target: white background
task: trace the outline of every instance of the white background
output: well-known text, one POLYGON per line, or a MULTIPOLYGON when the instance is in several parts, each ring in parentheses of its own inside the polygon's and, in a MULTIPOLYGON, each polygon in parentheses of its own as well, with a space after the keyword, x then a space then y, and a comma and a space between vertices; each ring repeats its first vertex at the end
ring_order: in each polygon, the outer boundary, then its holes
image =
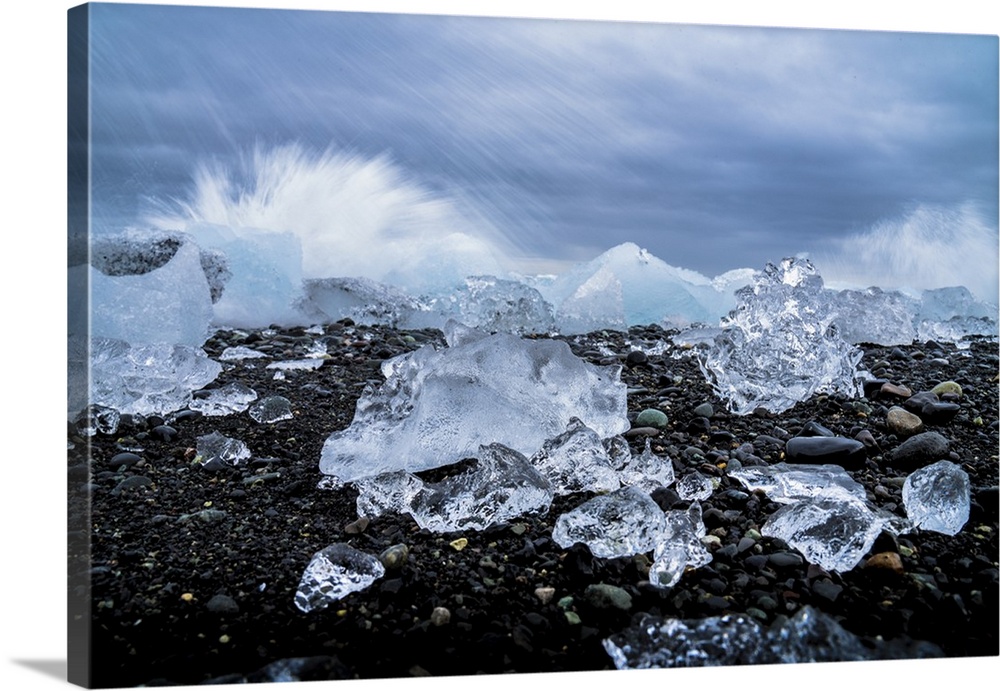
MULTIPOLYGON (((0 230, 4 242, 2 358, 0 362, 0 485, 3 507, 0 600, 2 635, 0 677, 10 689, 44 689, 64 687, 66 651, 65 475, 65 389, 66 10, 75 3, 40 0, 9 4, 0 23, 4 96, 0 110, 3 137, 0 230)), ((802 3, 767 0, 688 3, 663 9, 648 1, 582 2, 469 0, 465 2, 341 2, 325 0, 218 2, 171 3, 175 4, 519 16, 722 24, 998 34, 997 11, 981 0, 952 0, 915 11, 913 2, 843 0, 820 9, 802 3)), ((963 660, 792 666, 714 670, 675 670, 630 673, 625 684, 678 687, 727 683, 741 687, 805 685, 811 690, 838 689, 856 684, 909 690, 996 683, 1000 657, 963 660)), ((526 675, 476 680, 475 685, 497 690, 511 683, 533 687, 622 683, 622 677, 610 674, 526 675)), ((365 689, 402 687, 414 690, 466 686, 468 679, 363 682, 365 689)), ((306 688, 342 688, 334 683, 317 683, 306 688)))

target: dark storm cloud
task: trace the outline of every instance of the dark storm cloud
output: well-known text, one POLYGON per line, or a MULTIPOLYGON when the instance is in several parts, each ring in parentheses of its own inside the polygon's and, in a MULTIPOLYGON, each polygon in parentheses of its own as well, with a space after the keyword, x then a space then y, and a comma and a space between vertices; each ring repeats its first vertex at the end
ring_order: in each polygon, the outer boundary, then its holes
POLYGON ((104 5, 96 15, 94 144, 96 188, 115 200, 138 194, 180 194, 197 161, 213 156, 226 159, 255 144, 298 140, 322 150, 331 145, 370 156, 387 153, 421 185, 472 200, 519 239, 566 258, 583 258, 630 239, 668 260, 709 274, 811 248, 902 212, 908 205, 980 203, 994 222, 997 214, 997 42, 991 37, 594 23, 104 5))

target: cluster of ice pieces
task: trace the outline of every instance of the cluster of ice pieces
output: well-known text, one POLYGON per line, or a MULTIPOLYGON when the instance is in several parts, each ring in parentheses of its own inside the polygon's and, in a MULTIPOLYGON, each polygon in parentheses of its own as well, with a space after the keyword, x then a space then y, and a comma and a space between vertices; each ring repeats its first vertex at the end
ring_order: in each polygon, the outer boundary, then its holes
POLYGON ((948 461, 941 461, 912 472, 904 482, 903 497, 906 519, 872 506, 867 499, 865 490, 840 466, 778 463, 770 466, 746 467, 729 471, 729 475, 753 490, 762 490, 771 500, 784 505, 770 516, 760 530, 763 535, 780 539, 801 552, 806 559, 829 571, 847 572, 858 565, 883 530, 896 534, 922 529, 954 535, 966 524, 970 509, 970 486, 968 476, 959 466, 948 461))
POLYGON ((766 629, 750 617, 742 615, 728 615, 697 620, 686 620, 645 615, 639 623, 603 641, 603 645, 617 669, 648 669, 763 664, 853 661, 937 657, 944 653, 933 644, 890 641, 880 641, 878 646, 868 646, 859 638, 842 627, 836 619, 807 605, 793 616, 766 629))
POLYGON ((332 433, 323 446, 320 471, 346 481, 398 470, 418 471, 441 466, 474 456, 480 446, 498 443, 524 454, 533 454, 547 440, 563 432, 568 419, 578 418, 602 438, 618 435, 628 428, 625 384, 619 380, 620 366, 594 366, 573 355, 566 343, 555 340, 530 340, 507 334, 487 335, 452 323, 447 332, 449 347, 440 351, 431 346, 385 361, 381 368, 386 380, 378 389, 367 387, 357 403, 354 419, 347 429, 332 433))
POLYGON ((825 298, 822 279, 807 259, 785 259, 778 265, 769 264, 751 285, 737 291, 738 306, 723 323, 723 330, 700 361, 703 370, 719 394, 737 414, 746 414, 760 407, 776 412, 783 411, 821 391, 839 391, 852 396, 861 393, 860 374, 856 368, 862 357, 861 351, 843 339, 834 323, 837 313, 834 304, 825 298))

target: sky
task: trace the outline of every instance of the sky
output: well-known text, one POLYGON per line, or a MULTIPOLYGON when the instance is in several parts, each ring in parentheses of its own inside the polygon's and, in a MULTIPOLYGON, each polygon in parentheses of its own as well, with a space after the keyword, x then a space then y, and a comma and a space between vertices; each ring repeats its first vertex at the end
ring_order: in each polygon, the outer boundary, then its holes
MULTIPOLYGON (((715 26, 619 21, 588 21, 97 4, 92 12, 92 139, 95 228, 114 229, 150 212, 151 200, 190 199, 197 166, 214 161, 235 170, 249 151, 297 143, 317 157, 324 152, 389 164, 389 182, 456 207, 472 226, 504 237, 519 256, 565 263, 584 260, 624 241, 636 242, 667 262, 712 276, 741 266, 757 267, 795 253, 846 258, 865 252, 865 238, 878 229, 911 244, 930 240, 955 247, 948 225, 973 226, 970 256, 980 259, 996 246, 998 169, 998 65, 996 35, 715 26), (952 221, 913 228, 927 217, 952 221)), ((874 258, 872 270, 900 258, 874 258)))

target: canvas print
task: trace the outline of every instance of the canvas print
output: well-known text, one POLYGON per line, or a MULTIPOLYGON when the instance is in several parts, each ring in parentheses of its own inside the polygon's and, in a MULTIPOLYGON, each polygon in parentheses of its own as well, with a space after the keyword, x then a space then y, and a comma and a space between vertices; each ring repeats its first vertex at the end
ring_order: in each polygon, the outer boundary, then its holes
POLYGON ((70 681, 90 688, 225 684, 750 665, 998 656, 998 41, 996 36, 93 3, 69 10, 68 439, 70 681))

